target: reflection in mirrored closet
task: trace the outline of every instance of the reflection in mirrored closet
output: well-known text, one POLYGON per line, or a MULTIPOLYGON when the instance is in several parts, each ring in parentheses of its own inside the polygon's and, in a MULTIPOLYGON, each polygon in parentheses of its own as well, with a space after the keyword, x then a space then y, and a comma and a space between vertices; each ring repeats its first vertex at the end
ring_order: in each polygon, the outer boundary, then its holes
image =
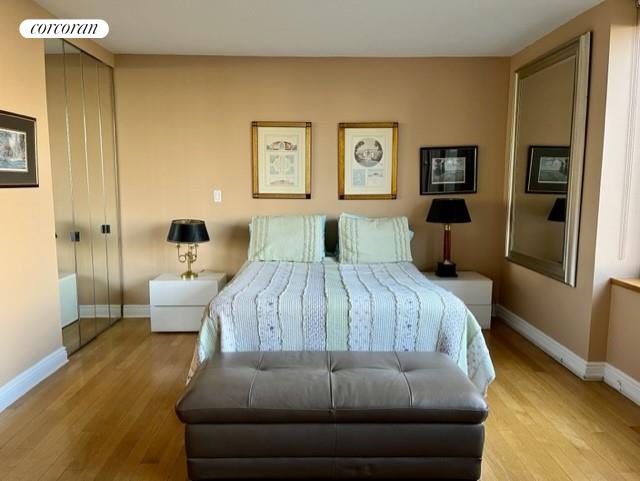
POLYGON ((46 39, 45 44, 45 55, 49 128, 53 185, 63 343, 69 353, 76 351, 122 317, 121 266, 117 172, 114 118, 113 80, 112 68, 60 39, 46 39))
POLYGON ((586 33, 577 39, 524 66, 516 72, 514 112, 511 147, 509 212, 507 239, 507 259, 575 287, 582 179, 586 125, 589 66, 590 34, 586 33))

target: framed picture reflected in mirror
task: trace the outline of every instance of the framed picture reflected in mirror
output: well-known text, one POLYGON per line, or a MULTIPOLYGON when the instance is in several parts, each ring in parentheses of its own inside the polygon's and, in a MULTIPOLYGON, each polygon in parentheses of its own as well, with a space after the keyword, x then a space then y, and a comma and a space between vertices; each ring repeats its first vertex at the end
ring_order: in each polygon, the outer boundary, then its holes
POLYGON ((567 146, 537 146, 531 145, 529 149, 525 193, 532 193, 557 194, 567 194, 570 163, 570 148, 567 146))

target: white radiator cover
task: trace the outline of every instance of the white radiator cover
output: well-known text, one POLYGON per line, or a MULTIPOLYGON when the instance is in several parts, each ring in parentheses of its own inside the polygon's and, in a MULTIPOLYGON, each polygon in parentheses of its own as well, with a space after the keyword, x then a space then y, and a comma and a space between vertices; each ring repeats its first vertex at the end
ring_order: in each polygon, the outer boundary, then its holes
POLYGON ((60 311, 61 327, 64 327, 72 323, 78 319, 78 309, 77 286, 76 273, 65 273, 63 272, 59 274, 58 284, 59 282, 60 311))

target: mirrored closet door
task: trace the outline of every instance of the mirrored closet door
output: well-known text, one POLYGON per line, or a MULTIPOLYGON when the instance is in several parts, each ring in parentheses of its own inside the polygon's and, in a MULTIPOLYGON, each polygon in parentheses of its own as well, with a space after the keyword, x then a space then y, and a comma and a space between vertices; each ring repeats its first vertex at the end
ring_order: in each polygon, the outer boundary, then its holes
POLYGON ((63 342, 69 353, 76 351, 122 317, 121 268, 117 174, 113 98, 113 77, 111 68, 68 43, 58 39, 45 40, 45 50, 49 127, 52 168, 63 342))

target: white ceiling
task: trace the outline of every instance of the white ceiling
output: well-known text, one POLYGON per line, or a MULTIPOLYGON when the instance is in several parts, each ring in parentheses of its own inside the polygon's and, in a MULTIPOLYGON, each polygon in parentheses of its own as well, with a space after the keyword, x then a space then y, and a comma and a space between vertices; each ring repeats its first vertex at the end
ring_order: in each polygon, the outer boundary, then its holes
POLYGON ((59 18, 102 18, 110 24, 110 35, 99 43, 115 53, 283 56, 497 56, 510 55, 603 0, 35 0, 59 18))

